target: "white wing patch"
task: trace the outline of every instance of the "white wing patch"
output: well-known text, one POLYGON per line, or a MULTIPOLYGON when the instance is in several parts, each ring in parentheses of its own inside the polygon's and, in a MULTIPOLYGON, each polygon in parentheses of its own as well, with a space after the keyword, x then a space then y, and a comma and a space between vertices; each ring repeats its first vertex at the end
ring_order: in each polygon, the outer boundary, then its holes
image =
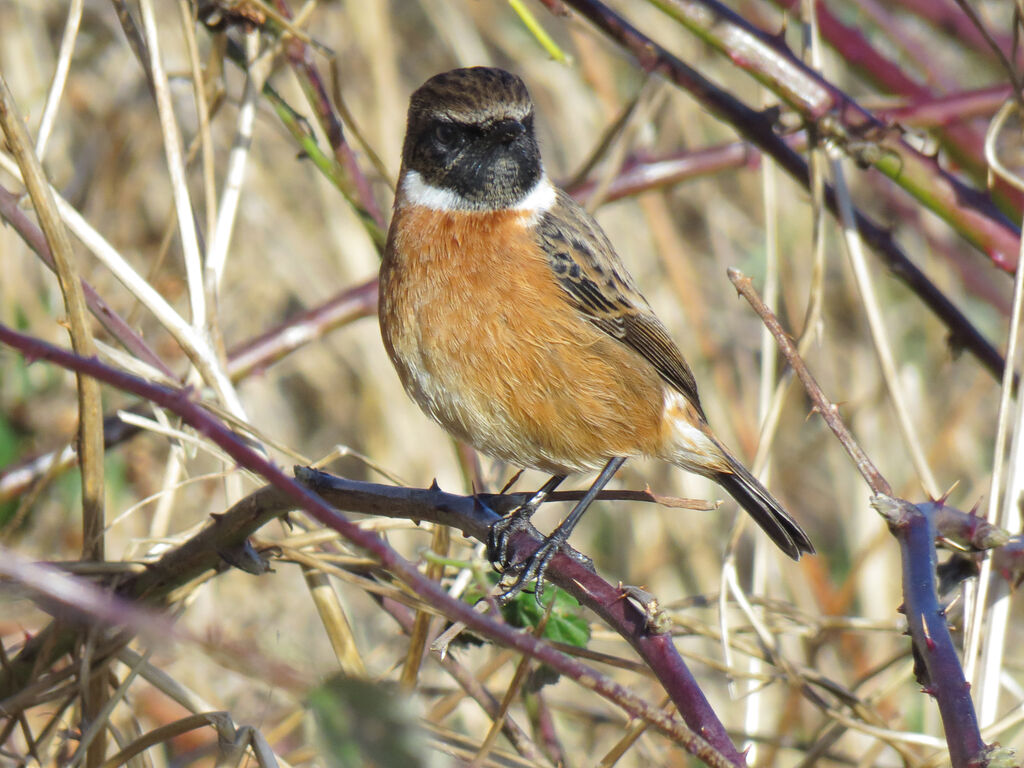
POLYGON ((692 405, 687 401, 684 395, 674 389, 665 387, 663 418, 669 430, 667 438, 664 458, 682 467, 702 474, 719 469, 726 460, 721 448, 697 423, 697 417, 692 405))

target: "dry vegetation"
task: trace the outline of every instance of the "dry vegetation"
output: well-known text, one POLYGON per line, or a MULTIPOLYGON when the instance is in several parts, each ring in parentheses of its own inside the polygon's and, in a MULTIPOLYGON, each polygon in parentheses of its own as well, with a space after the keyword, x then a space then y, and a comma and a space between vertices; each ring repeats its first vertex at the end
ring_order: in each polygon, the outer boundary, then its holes
MULTIPOLYGON (((785 360, 725 274, 730 265, 750 275, 791 334, 805 334, 807 364, 897 495, 918 503, 948 490, 951 506, 988 511, 1002 382, 975 355, 950 349, 948 328, 869 251, 865 257, 873 294, 860 290, 836 220, 785 172, 761 164, 753 151, 725 167, 709 165, 608 202, 624 165, 728 145, 737 132, 664 77, 647 75, 630 55, 578 14, 554 15, 540 2, 526 6, 571 61, 555 61, 511 4, 497 0, 311 0, 294 25, 313 45, 298 45, 270 18, 262 35, 182 21, 196 10, 187 0, 124 6, 148 53, 158 35, 156 90, 174 110, 162 110, 118 16, 118 1, 9 0, 0 4, 0 70, 34 143, 47 114, 43 167, 55 189, 180 319, 192 339, 212 333, 211 366, 233 372, 236 387, 205 388, 154 300, 132 294, 73 226, 71 264, 181 382, 249 431, 280 466, 312 463, 343 447, 327 469, 348 478, 464 492, 500 489, 513 470, 461 450, 406 398, 380 344, 370 289, 357 292, 329 322, 294 325, 313 331, 302 343, 232 369, 223 362, 262 334, 373 279, 379 262, 373 229, 345 197, 361 180, 386 217, 396 176, 408 94, 429 75, 459 65, 496 64, 518 72, 533 91, 547 170, 564 184, 597 181, 588 202, 694 369, 708 416, 724 439, 759 469, 811 535, 819 554, 792 564, 751 527, 736 537, 737 507, 727 498, 716 513, 619 500, 598 502, 571 540, 609 582, 639 585, 657 598, 679 650, 737 745, 754 744, 757 765, 942 766, 950 760, 934 700, 921 693, 904 628, 900 547, 869 503, 870 491, 795 379, 781 391, 781 418, 770 436, 759 431, 785 360), (307 90, 316 79, 342 96, 349 166, 337 163, 307 90), (254 82, 263 77, 316 135, 328 173, 319 168, 254 82), (867 319, 867 302, 876 303, 896 367, 886 383, 867 319), (227 42, 264 55, 248 79, 225 51, 227 42), (206 74, 205 106, 197 109, 196 69, 206 74), (218 216, 234 224, 228 241, 214 236, 218 216), (248 114, 253 119, 251 145, 237 138, 248 114)), ((0 355, 0 557, 3 561, 0 762, 99 765, 131 743, 155 742, 132 765, 304 764, 401 765, 469 762, 478 751, 483 765, 687 765, 694 760, 674 741, 566 676, 546 687, 513 693, 506 716, 523 731, 515 745, 504 734, 481 750, 493 721, 456 680, 476 678, 500 703, 523 657, 493 643, 455 644, 444 663, 428 646, 417 676, 406 660, 422 646, 395 621, 423 604, 363 552, 301 512, 258 529, 253 544, 271 558, 272 572, 257 576, 226 566, 176 585, 160 607, 177 631, 120 603, 93 608, 59 595, 53 571, 34 575, 28 561, 57 561, 81 581, 110 584, 142 570, 265 482, 166 411, 110 386, 101 389, 103 415, 131 408, 140 433, 115 443, 89 471, 103 475, 105 566, 83 561, 83 491, 78 468, 58 465, 17 484, 24 461, 74 444, 79 421, 75 375, 5 348, 0 355), (10 666, 56 615, 74 637, 69 651, 15 679, 10 666), (151 628, 116 644, 108 621, 151 628), (318 738, 313 708, 343 724, 318 738), (90 722, 100 723, 90 749, 78 749, 90 722), (416 692, 394 697, 388 684, 402 680, 416 692), (400 743, 418 719, 423 742, 400 743), (216 722, 182 718, 212 711, 228 713, 216 722), (225 738, 250 747, 245 757, 226 749, 225 738)), ((930 98, 1009 84, 1009 74, 953 0, 907 11, 862 0, 827 5, 920 91, 898 91, 825 39, 821 56, 824 77, 871 108, 913 105, 901 118, 913 144, 984 192, 987 176, 955 151, 975 154, 1007 91, 973 106, 935 107, 965 133, 952 138, 921 121, 930 98)), ((996 348, 1006 348, 1013 276, 946 222, 887 178, 844 161, 854 204, 879 223, 996 348)), ((60 284, 28 241, 39 210, 16 175, 10 140, 0 154, 3 218, 26 214, 23 225, 0 228, 0 323, 66 347, 70 316, 60 284)), ((985 741, 1023 748, 1024 625, 1012 594, 980 637, 996 669, 972 671, 985 741), (995 684, 1003 687, 993 706, 979 703, 995 684)), ((651 3, 617 2, 631 22, 734 96, 756 108, 780 102, 739 66, 651 3)), ((465 585, 466 563, 486 572, 478 542, 407 520, 356 516, 447 588, 465 585), (447 548, 447 568, 424 558, 430 546, 447 548)), ((622 638, 589 613, 591 664, 657 709, 666 693, 622 638)), ((653 462, 632 461, 615 486, 697 499, 721 499, 718 487, 653 462)), ((801 24, 764 0, 732 0, 730 7, 801 52, 801 24)), ((162 375, 89 316, 101 361, 149 378, 162 375)), ((1009 52, 1012 3, 970 3, 1009 52)), ((943 595, 958 648, 964 636, 958 587, 943 595)), ((871 134, 816 156, 830 180, 829 160, 874 144, 871 134)), ((1004 211, 1019 222, 1021 197, 1002 186, 1004 211)), ((555 524, 563 503, 537 515, 542 528, 555 524)), ((1007 128, 1000 139, 1008 156, 1021 137, 1007 128)), ((535 488, 543 478, 527 472, 515 488, 535 488)), ((1006 579, 998 574, 989 594, 1004 594, 1006 579)), ((1021 482, 1012 464, 1003 482, 1021 482)), ((446 626, 435 616, 429 640, 446 626)))

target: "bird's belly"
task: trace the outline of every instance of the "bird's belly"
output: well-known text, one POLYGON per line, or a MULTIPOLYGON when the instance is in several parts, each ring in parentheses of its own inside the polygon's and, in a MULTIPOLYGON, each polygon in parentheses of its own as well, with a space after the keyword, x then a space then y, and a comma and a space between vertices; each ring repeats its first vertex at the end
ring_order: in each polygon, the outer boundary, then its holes
POLYGON ((424 227, 404 220, 392 233, 396 258, 386 259, 382 272, 381 313, 385 344, 410 396, 445 429, 489 455, 519 465, 560 473, 597 469, 612 456, 658 455, 663 405, 663 386, 650 364, 591 324, 568 304, 549 269, 512 213, 490 214, 485 238, 454 225, 434 231, 433 237, 411 239, 411 232, 423 233, 424 227), (491 245, 468 248, 471 242, 491 245))

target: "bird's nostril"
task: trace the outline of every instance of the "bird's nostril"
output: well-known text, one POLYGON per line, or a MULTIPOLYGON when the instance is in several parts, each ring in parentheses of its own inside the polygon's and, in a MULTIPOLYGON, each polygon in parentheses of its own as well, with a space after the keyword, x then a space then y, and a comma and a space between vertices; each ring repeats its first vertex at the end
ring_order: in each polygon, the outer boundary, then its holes
POLYGON ((497 139, 505 143, 510 143, 526 132, 526 128, 520 121, 512 119, 505 119, 497 122, 493 125, 492 130, 497 139))

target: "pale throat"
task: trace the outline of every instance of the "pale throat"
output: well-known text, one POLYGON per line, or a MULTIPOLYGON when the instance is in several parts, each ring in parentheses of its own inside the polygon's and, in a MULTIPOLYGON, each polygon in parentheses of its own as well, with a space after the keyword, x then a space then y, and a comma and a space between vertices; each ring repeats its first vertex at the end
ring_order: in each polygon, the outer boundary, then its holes
MULTIPOLYGON (((400 182, 402 195, 405 204, 424 207, 440 211, 481 211, 479 204, 472 202, 453 190, 435 186, 426 182, 418 171, 407 169, 400 182)), ((520 211, 535 217, 547 212, 554 205, 556 198, 556 189, 543 171, 538 181, 519 201, 502 209, 520 211)))

